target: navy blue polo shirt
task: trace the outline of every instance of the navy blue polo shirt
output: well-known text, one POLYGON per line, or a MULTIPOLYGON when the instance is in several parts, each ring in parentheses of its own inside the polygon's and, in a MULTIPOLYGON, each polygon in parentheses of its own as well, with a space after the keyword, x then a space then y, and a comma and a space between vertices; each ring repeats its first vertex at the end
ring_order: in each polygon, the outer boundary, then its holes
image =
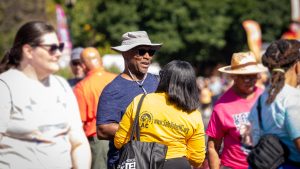
MULTIPOLYGON (((127 80, 120 76, 119 74, 115 79, 104 88, 99 99, 98 107, 97 112, 97 125, 103 124, 116 123, 120 122, 125 112, 127 107, 136 96, 143 93, 143 89, 134 81, 127 80)), ((148 73, 148 74, 143 84, 144 89, 149 93, 155 92, 158 84, 158 79, 155 75, 148 73)), ((111 166, 117 162, 119 158, 119 151, 115 148, 113 140, 109 141, 108 161, 108 165, 111 166)))

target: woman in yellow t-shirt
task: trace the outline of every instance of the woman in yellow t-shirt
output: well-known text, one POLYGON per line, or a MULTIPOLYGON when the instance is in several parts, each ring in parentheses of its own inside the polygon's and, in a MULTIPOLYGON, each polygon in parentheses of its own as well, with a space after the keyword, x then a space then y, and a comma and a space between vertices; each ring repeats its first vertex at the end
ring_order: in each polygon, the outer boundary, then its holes
MULTIPOLYGON (((157 142, 168 146, 166 161, 164 165, 164 169, 191 169, 191 165, 196 167, 200 167, 205 157, 205 141, 203 121, 202 122, 201 113, 196 109, 200 107, 195 73, 193 68, 189 63, 184 61, 174 60, 164 66, 164 67, 160 73, 160 81, 156 92, 154 93, 147 94, 143 102, 140 112, 139 120, 140 128, 140 140, 146 142, 157 142)), ((138 95, 129 105, 120 123, 114 139, 115 146, 119 149, 130 140, 130 130, 133 124, 134 119, 138 103, 142 95, 138 95)))

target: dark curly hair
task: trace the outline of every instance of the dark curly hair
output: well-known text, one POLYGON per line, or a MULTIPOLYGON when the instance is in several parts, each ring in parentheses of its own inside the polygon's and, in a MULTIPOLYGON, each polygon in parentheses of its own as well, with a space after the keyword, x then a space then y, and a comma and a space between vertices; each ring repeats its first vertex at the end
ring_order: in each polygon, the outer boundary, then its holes
POLYGON ((262 61, 263 65, 267 67, 271 73, 271 85, 269 91, 269 96, 267 100, 267 104, 269 104, 273 102, 277 94, 280 92, 284 85, 285 79, 285 72, 297 62, 300 58, 300 42, 296 40, 284 40, 283 39, 272 42, 262 57, 262 61), (278 71, 278 70, 282 70, 283 71, 278 71))

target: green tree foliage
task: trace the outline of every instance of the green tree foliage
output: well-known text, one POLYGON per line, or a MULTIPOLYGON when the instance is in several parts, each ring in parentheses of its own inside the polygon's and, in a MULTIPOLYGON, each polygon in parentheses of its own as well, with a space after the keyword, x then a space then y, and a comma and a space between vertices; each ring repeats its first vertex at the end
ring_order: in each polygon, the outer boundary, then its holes
POLYGON ((128 31, 141 30, 146 30, 153 42, 161 42, 164 44, 160 51, 156 60, 163 64, 173 59, 181 59, 189 61, 196 64, 205 61, 222 62, 229 61, 232 53, 237 51, 248 50, 247 45, 246 34, 242 26, 242 22, 247 19, 251 19, 256 21, 261 25, 263 36, 263 40, 268 42, 280 38, 283 31, 288 25, 290 21, 290 0, 267 0, 263 1, 255 0, 211 0, 207 1, 201 0, 149 0, 145 1, 135 0, 100 0, 96 1, 90 0, 85 1, 78 0, 74 9, 72 9, 72 33, 75 44, 82 45, 94 45, 101 46, 106 49, 106 52, 111 52, 108 47, 120 44, 120 39, 122 34, 128 31), (83 26, 87 24, 92 26, 90 30, 85 30, 83 26))

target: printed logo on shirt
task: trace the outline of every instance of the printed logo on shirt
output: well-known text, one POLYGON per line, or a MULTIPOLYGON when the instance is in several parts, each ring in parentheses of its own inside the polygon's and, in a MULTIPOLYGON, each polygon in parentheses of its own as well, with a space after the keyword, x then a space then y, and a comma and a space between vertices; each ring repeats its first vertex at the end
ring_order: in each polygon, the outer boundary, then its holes
POLYGON ((189 129, 190 128, 183 126, 185 125, 180 124, 176 124, 176 123, 168 121, 169 120, 163 120, 155 119, 154 122, 154 124, 160 125, 174 130, 184 132, 186 134, 188 133, 189 129))
POLYGON ((241 112, 243 113, 234 114, 233 117, 234 124, 236 127, 239 132, 243 126, 243 125, 248 124, 249 124, 248 118, 249 112, 241 112))
POLYGON ((152 114, 147 111, 145 111, 140 115, 140 119, 139 119, 141 123, 140 126, 142 128, 148 128, 149 126, 149 124, 153 124, 153 118, 152 114))
POLYGON ((241 150, 246 154, 248 154, 250 150, 247 147, 251 145, 252 145, 251 140, 250 125, 250 121, 249 123, 248 118, 249 112, 241 112, 243 113, 235 114, 233 116, 234 124, 241 137, 241 145, 242 143, 241 150))
POLYGON ((189 130, 190 129, 182 124, 178 124, 174 122, 166 120, 167 119, 162 120, 154 118, 156 119, 154 119, 152 114, 150 112, 146 111, 145 111, 143 112, 142 112, 139 119, 141 129, 142 128, 148 128, 150 127, 148 126, 153 124, 163 126, 168 128, 171 129, 182 132, 186 134, 188 133, 189 130))

